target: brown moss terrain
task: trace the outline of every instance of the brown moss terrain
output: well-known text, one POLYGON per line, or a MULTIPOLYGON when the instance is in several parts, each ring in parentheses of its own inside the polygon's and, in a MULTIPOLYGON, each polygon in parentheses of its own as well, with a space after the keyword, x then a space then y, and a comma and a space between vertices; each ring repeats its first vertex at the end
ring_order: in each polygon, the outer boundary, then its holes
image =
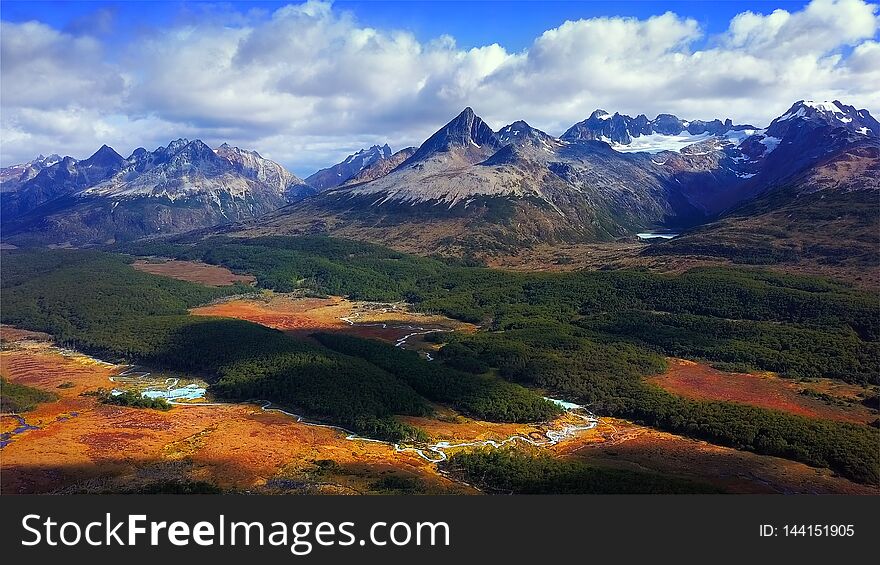
POLYGON ((256 279, 251 275, 242 275, 236 274, 224 267, 194 261, 166 260, 151 259, 134 261, 132 268, 145 272, 209 286, 225 286, 240 282, 246 284, 253 284, 256 279))
POLYGON ((807 259, 781 263, 746 265, 736 263, 732 260, 706 254, 650 254, 653 245, 666 245, 630 240, 622 240, 613 242, 582 244, 549 245, 545 244, 522 248, 513 253, 476 254, 490 267, 524 272, 543 271, 609 270, 643 268, 655 273, 679 274, 693 268, 718 266, 763 268, 785 273, 828 277, 848 282, 858 287, 872 290, 880 288, 880 269, 870 266, 823 262, 807 259))
MULTIPOLYGON (((166 412, 100 404, 95 397, 81 394, 110 386, 109 379, 122 368, 54 348, 49 336, 2 326, 0 333, 4 346, 0 354, 0 372, 11 381, 55 392, 60 398, 24 415, 28 424, 40 428, 15 435, 2 452, 0 464, 0 493, 134 492, 159 484, 185 481, 216 486, 224 490, 269 493, 324 493, 351 494, 383 492, 474 493, 474 488, 454 482, 438 472, 437 467, 412 451, 399 452, 384 443, 347 440, 340 430, 298 422, 293 417, 252 404, 223 404, 207 406, 176 406, 166 412)), ((512 444, 527 450, 544 450, 561 457, 577 457, 596 465, 653 472, 708 482, 731 493, 831 493, 880 494, 880 491, 795 462, 726 448, 650 429, 622 420, 602 418, 595 429, 579 433, 552 446, 533 447, 519 441, 512 444)), ((231 316, 306 335, 317 330, 346 331, 395 342, 411 331, 392 328, 400 323, 472 331, 474 326, 410 311, 405 305, 353 302, 338 297, 307 298, 265 293, 259 297, 238 298, 192 310, 193 314, 231 316), (391 329, 370 325, 388 323, 391 329), (342 317, 358 322, 350 326, 342 317)), ((820 417, 861 418, 860 414, 807 397, 784 386, 796 383, 772 377, 741 375, 726 383, 720 380, 729 376, 704 366, 674 359, 665 378, 688 390, 762 402, 767 390, 745 386, 758 380, 773 393, 774 408, 813 409, 820 417), (714 393, 716 385, 728 386, 714 393)), ((433 442, 470 443, 491 440, 499 442, 517 434, 542 443, 548 430, 580 422, 568 414, 549 424, 498 424, 468 419, 441 405, 433 418, 400 418, 425 430, 433 442)), ((802 385, 842 398, 859 398, 850 385, 835 386, 822 380, 802 385)), ((18 420, 3 416, 3 433, 17 427, 18 420)), ((411 339, 406 347, 434 347, 411 339)))
MULTIPOLYGON (((436 329, 447 331, 476 331, 476 326, 441 316, 415 312, 405 303, 394 303, 384 304, 349 300, 341 297, 315 298, 304 298, 293 295, 272 293, 268 291, 257 297, 235 298, 189 310, 191 314, 201 316, 218 316, 246 320, 303 336, 319 331, 340 331, 361 337, 379 339, 395 342, 410 334, 420 332, 417 328, 436 329)), ((420 336, 414 336, 407 341, 408 348, 419 350, 435 349, 435 345, 424 342, 420 336)))
MULTIPOLYGON (((200 481, 231 490, 359 493, 372 491, 374 483, 391 474, 416 481, 421 491, 466 493, 472 489, 455 483, 438 474, 435 467, 414 453, 396 453, 391 445, 373 442, 348 441, 340 431, 327 427, 312 426, 281 413, 264 411, 255 404, 227 404, 207 406, 176 406, 166 412, 100 404, 95 397, 81 394, 111 385, 108 379, 119 371, 121 367, 98 363, 83 355, 59 351, 46 341, 35 341, 3 328, 6 348, 0 353, 0 371, 11 381, 57 392, 59 400, 41 405, 25 415, 26 423, 37 428, 15 435, 3 450, 0 468, 0 489, 1 493, 92 492, 133 490, 159 482, 200 481)), ((4 433, 17 426, 17 420, 6 415, 2 419, 4 433)))
POLYGON ((859 398, 870 394, 870 388, 833 382, 829 379, 820 379, 807 383, 781 378, 771 373, 748 374, 723 372, 701 363, 680 359, 668 359, 668 369, 665 373, 646 379, 670 392, 689 398, 735 402, 788 412, 804 416, 865 424, 877 419, 878 414, 861 403, 859 398))

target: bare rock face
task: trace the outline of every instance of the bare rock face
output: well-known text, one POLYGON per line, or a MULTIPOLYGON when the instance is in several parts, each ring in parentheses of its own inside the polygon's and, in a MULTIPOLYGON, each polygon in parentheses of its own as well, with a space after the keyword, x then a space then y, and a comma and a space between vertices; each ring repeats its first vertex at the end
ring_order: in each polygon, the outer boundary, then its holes
POLYGON ((241 175, 261 183, 282 196, 288 201, 293 201, 316 192, 307 183, 288 171, 278 163, 264 158, 257 151, 250 151, 231 146, 225 143, 215 150, 216 154, 230 162, 241 175))
POLYGON ((18 164, 0 169, 0 193, 15 192, 21 185, 35 177, 41 170, 60 162, 62 158, 58 154, 53 154, 46 157, 41 155, 33 160, 26 163, 18 164))
POLYGON ((612 115, 604 110, 598 109, 585 120, 574 125, 561 136, 562 140, 573 142, 589 140, 598 140, 619 145, 631 145, 634 139, 653 136, 677 136, 692 137, 706 134, 719 135, 729 132, 756 128, 748 125, 734 125, 730 119, 723 121, 716 119, 710 121, 694 120, 683 120, 672 114, 660 114, 651 121, 643 113, 634 118, 616 113, 612 115))
POLYGON ((455 118, 439 130, 421 145, 412 157, 407 160, 403 165, 411 165, 437 158, 442 160, 465 161, 472 163, 480 161, 488 157, 503 145, 493 131, 482 119, 475 115, 471 108, 467 107, 455 118))

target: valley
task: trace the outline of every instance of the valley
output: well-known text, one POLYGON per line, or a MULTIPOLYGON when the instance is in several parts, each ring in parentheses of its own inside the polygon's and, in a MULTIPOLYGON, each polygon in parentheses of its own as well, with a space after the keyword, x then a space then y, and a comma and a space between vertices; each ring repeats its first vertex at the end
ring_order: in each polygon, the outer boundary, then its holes
POLYGON ((138 147, 127 158, 105 144, 85 160, 51 155, 2 169, 2 310, 3 492, 510 493, 876 493, 880 483, 880 324, 878 238, 880 215, 880 125, 867 111, 835 101, 799 100, 763 127, 720 119, 698 120, 594 111, 556 137, 519 119, 496 130, 468 106, 417 146, 397 150, 378 142, 302 179, 256 151, 180 138, 150 151, 138 147))
MULTIPOLYGON (((396 448, 383 442, 361 441, 333 427, 316 425, 279 411, 263 409, 259 403, 234 404, 197 399, 180 403, 167 413, 101 404, 86 392, 110 386, 141 387, 159 378, 138 381, 127 367, 95 361, 87 356, 55 347, 48 335, 1 327, 0 371, 15 382, 58 392, 59 398, 23 415, 27 429, 16 434, 3 448, 3 493, 212 492, 360 494, 382 492, 468 494, 480 492, 447 476, 434 462, 441 453, 465 452, 483 445, 496 447, 514 437, 526 438, 512 442, 517 449, 588 462, 591 466, 678 477, 701 484, 710 468, 713 486, 727 492, 873 493, 877 491, 783 459, 745 453, 657 431, 615 418, 600 418, 591 428, 558 437, 548 430, 584 425, 578 418, 565 417, 547 427, 474 421, 440 406, 435 418, 403 418, 443 445, 463 445, 457 449, 396 448)), ((3 434, 19 426, 18 420, 3 415, 3 434)))
POLYGON ((207 491, 368 493, 386 492, 488 492, 735 492, 876 493, 879 464, 875 454, 877 409, 868 400, 877 393, 875 305, 864 292, 829 280, 719 267, 662 275, 633 271, 541 273, 480 268, 453 261, 413 256, 366 244, 331 238, 278 238, 136 243, 124 250, 149 260, 93 251, 3 250, 3 322, 26 330, 3 326, 2 375, 14 383, 50 391, 58 397, 16 417, 3 416, 4 434, 19 429, 3 448, 3 492, 114 492, 207 491), (95 391, 124 389, 173 402, 167 411, 106 404, 95 391), (737 333, 772 329, 791 357, 765 350, 759 338, 746 348, 737 333), (517 472, 532 465, 559 483, 518 483, 517 472), (475 482, 468 477, 488 464, 504 475, 490 474, 475 482), (693 331, 714 332, 718 341, 704 344, 693 331), (818 356, 816 347, 837 349, 837 357, 818 356), (114 362, 101 364, 73 349, 114 362), (811 446, 806 453, 779 445, 811 446), (544 398, 566 399, 565 408, 544 398))

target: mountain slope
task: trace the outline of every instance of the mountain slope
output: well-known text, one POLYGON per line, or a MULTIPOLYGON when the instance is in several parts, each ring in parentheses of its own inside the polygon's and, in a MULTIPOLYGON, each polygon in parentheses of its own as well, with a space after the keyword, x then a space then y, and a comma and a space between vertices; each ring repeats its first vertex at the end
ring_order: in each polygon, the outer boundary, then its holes
POLYGON ((382 147, 375 145, 368 149, 363 149, 349 156, 341 162, 330 167, 320 170, 306 178, 305 182, 319 191, 341 185, 345 183, 365 170, 381 161, 390 159, 392 155, 390 147, 386 144, 382 147))
MULTIPOLYGON (((823 208, 836 209, 838 196, 870 205, 870 195, 847 195, 854 190, 876 193, 878 131, 880 126, 866 111, 835 102, 799 101, 763 129, 735 125, 729 120, 685 121, 665 113, 652 120, 597 111, 558 139, 519 120, 495 132, 468 107, 417 147, 390 155, 388 146, 361 151, 321 174, 340 177, 353 173, 344 184, 319 191, 257 153, 224 145, 214 150, 200 141, 177 140, 152 152, 139 148, 127 160, 106 146, 81 163, 68 157, 54 163, 28 163, 6 173, 12 188, 3 195, 4 234, 42 242, 83 244, 134 238, 221 226, 213 230, 249 235, 325 232, 386 243, 413 251, 494 253, 540 243, 581 243, 633 238, 635 233, 660 227, 701 234, 722 225, 727 235, 732 234, 727 218, 767 216, 769 224, 780 220, 777 212, 810 200, 821 216, 823 208)), ((671 254, 686 249, 687 236, 649 252, 671 254)))
POLYGON ((23 184, 36 176, 43 169, 53 165, 61 161, 61 157, 55 153, 47 157, 41 155, 33 160, 26 163, 14 165, 0 169, 0 193, 6 193, 15 191, 23 184))
POLYGON ((374 180, 386 175, 399 166, 413 155, 417 149, 416 147, 408 147, 394 153, 388 158, 379 160, 372 163, 350 178, 344 184, 346 185, 357 184, 374 180))
POLYGON ((371 181, 337 187, 278 211, 238 229, 246 233, 298 233, 306 231, 326 231, 411 246, 434 248, 439 240, 444 246, 461 250, 513 246, 544 241, 591 241, 612 239, 644 225, 667 221, 690 223, 702 219, 705 214, 686 200, 674 183, 672 172, 656 165, 648 154, 620 154, 601 142, 566 143, 519 120, 495 133, 468 107, 420 146, 413 155, 387 174, 371 181))
MULTIPOLYGON (((801 183, 800 178, 824 178, 820 171, 843 166, 845 152, 873 142, 875 123, 868 112, 834 103, 830 112, 815 103, 801 101, 765 129, 733 125, 731 121, 687 122, 662 114, 654 120, 609 115, 598 111, 557 139, 519 120, 494 133, 469 107, 424 142, 415 153, 387 174, 368 181, 344 185, 271 213, 261 220, 233 228, 243 234, 326 232, 388 243, 410 250, 492 251, 543 242, 588 242, 614 239, 657 226, 681 229, 703 224, 783 186, 801 183), (636 151, 613 139, 626 140, 635 146, 640 138, 650 137, 657 143, 678 150, 636 151), (690 136, 691 143, 678 143, 683 135, 690 136)), ((830 181, 867 187, 871 184, 855 175, 830 181)), ((868 174, 873 174, 871 151, 862 155, 868 174)))
POLYGON ((665 149, 678 148, 707 139, 712 136, 755 128, 748 125, 734 125, 730 119, 706 121, 698 120, 687 121, 670 114, 660 114, 653 120, 649 120, 643 113, 634 118, 616 113, 612 115, 598 108, 587 119, 572 126, 561 136, 562 140, 572 142, 591 140, 603 141, 613 145, 623 151, 637 151, 658 152, 665 149))
POLYGON ((16 217, 60 196, 80 191, 103 181, 116 173, 125 166, 126 160, 109 146, 104 145, 87 159, 79 162, 68 156, 41 170, 31 179, 23 183, 11 194, 4 196, 2 203, 2 214, 5 220, 16 217))
POLYGON ((654 256, 688 256, 750 264, 799 266, 812 273, 827 273, 872 285, 880 282, 880 137, 858 133, 845 144, 817 157, 795 174, 786 174, 791 168, 791 159, 809 157, 809 145, 802 147, 804 139, 813 139, 821 129, 832 138, 827 142, 841 141, 841 127, 827 119, 810 125, 798 124, 781 134, 780 149, 791 143, 792 148, 779 154, 785 156, 771 162, 763 177, 777 180, 768 185, 757 185, 761 191, 753 198, 748 198, 717 220, 669 241, 659 242, 646 249, 644 254, 654 256))
POLYGON ((11 197, 3 199, 3 234, 15 241, 84 244, 131 239, 159 234, 174 233, 257 217, 313 192, 302 181, 274 162, 264 159, 257 153, 223 145, 215 151, 199 140, 179 139, 153 151, 137 149, 126 160, 106 145, 88 159, 78 162, 69 157, 40 171, 33 179, 21 184, 11 197))

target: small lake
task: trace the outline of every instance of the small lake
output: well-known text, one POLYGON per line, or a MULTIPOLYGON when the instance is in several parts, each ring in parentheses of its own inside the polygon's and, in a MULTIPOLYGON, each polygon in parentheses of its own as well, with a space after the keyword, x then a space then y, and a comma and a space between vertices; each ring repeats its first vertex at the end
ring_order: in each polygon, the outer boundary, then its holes
POLYGON ((146 390, 141 393, 143 397, 154 399, 161 398, 171 402, 178 401, 193 401, 205 398, 206 388, 195 384, 191 384, 180 388, 156 389, 146 390))
POLYGON ((667 239, 671 239, 679 236, 679 233, 665 232, 642 232, 636 234, 638 238, 643 240, 656 238, 667 239))

